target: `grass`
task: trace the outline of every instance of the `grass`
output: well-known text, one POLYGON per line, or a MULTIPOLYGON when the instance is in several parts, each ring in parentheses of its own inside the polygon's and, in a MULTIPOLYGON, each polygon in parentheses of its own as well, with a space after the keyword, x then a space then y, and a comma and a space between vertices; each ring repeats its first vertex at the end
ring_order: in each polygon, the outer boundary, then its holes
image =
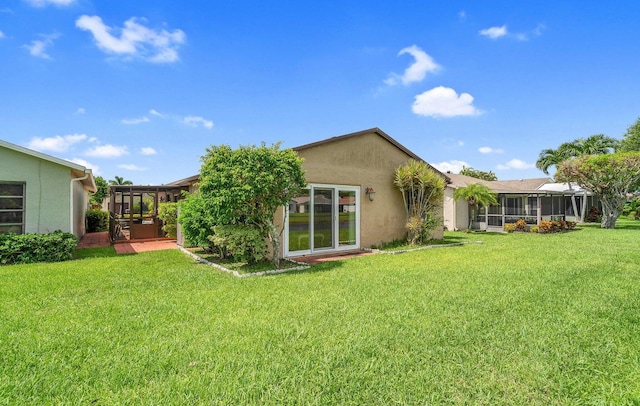
POLYGON ((617 231, 587 227, 571 233, 547 235, 528 234, 446 233, 448 239, 485 242, 391 256, 377 255, 317 265, 309 270, 269 277, 238 279, 197 263, 178 251, 158 251, 126 256, 88 258, 62 263, 0 267, 0 404, 540 404, 640 404, 640 262, 639 223, 624 222, 617 231))
MULTIPOLYGON (((198 248, 199 249, 190 249, 194 254, 207 261, 218 264, 230 270, 248 274, 249 273, 254 273, 268 271, 276 269, 274 263, 268 260, 262 261, 252 264, 250 264, 244 261, 237 261, 230 258, 221 258, 220 255, 213 253, 208 253, 203 250, 198 248)), ((281 259, 279 269, 293 268, 301 266, 298 263, 292 262, 285 259, 281 259)))

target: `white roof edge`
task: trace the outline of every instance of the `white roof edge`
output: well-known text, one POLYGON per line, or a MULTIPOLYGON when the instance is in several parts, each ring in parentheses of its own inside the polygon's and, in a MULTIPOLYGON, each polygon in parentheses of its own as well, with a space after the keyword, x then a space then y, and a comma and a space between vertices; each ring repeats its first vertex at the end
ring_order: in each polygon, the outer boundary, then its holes
POLYGON ((24 147, 2 140, 0 140, 0 146, 28 155, 45 160, 64 166, 81 171, 88 173, 92 170, 83 166, 67 160, 59 158, 46 154, 24 147))

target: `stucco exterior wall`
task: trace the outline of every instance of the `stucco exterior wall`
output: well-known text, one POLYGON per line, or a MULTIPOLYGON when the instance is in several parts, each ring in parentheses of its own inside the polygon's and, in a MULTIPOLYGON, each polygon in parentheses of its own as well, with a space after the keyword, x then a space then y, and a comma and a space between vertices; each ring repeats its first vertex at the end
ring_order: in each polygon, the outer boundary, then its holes
POLYGON ((86 229, 86 225, 85 220, 86 212, 89 206, 89 196, 83 184, 79 181, 73 181, 73 197, 74 201, 73 206, 74 213, 73 214, 73 229, 71 232, 79 236, 85 235, 86 229))
POLYGON ((58 230, 70 233, 70 195, 69 191, 70 183, 70 168, 0 147, 0 180, 9 181, 24 182, 26 186, 25 195, 25 233, 46 233, 58 230))
MULTIPOLYGON (((361 248, 404 237, 406 216, 401 194, 393 183, 395 169, 407 162, 410 158, 407 154, 376 133, 370 133, 359 136, 336 140, 298 151, 299 156, 305 159, 303 166, 308 184, 348 185, 360 187, 360 242, 361 248), (375 188, 375 199, 371 202, 364 190, 369 187, 375 188)), ((435 233, 434 238, 442 238, 442 229, 435 233)))
POLYGON ((463 230, 468 228, 469 209, 467 204, 463 201, 456 201, 453 197, 454 189, 446 186, 444 196, 444 225, 449 231, 463 230))

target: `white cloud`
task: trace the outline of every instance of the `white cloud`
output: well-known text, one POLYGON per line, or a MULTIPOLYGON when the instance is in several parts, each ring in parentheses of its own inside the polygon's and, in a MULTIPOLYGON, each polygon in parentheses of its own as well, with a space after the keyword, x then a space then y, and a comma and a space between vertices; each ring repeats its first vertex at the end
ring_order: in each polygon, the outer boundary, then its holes
POLYGON ((535 168, 535 164, 526 163, 526 162, 519 159, 514 158, 505 164, 501 164, 497 165, 497 169, 502 170, 507 170, 511 169, 522 170, 535 168))
POLYGON ((65 152, 73 145, 87 139, 86 134, 69 134, 71 135, 57 136, 45 138, 35 137, 28 143, 28 148, 39 151, 65 152))
POLYGON ((504 150, 500 149, 495 149, 487 146, 483 146, 483 147, 478 148, 478 150, 480 153, 487 154, 493 154, 491 153, 499 154, 504 152, 504 150))
POLYGON ((157 154, 157 152, 154 148, 150 147, 142 147, 141 150, 141 154, 146 155, 153 155, 157 154))
POLYGON ((48 5, 52 5, 61 7, 62 6, 68 6, 76 2, 76 0, 25 0, 27 3, 34 7, 44 7, 48 5))
POLYGON ((109 144, 104 145, 100 145, 86 150, 84 154, 87 156, 105 158, 113 158, 128 154, 127 147, 125 146, 116 146, 109 144))
POLYGON ((450 172, 453 173, 459 173, 464 167, 468 167, 470 166, 467 162, 458 160, 453 160, 432 164, 435 168, 444 173, 450 172))
POLYGON ((131 119, 123 119, 120 121, 124 124, 131 125, 135 125, 148 122, 151 120, 148 117, 144 116, 143 117, 131 119))
POLYGON ((84 115, 86 113, 86 109, 82 107, 80 107, 76 110, 76 114, 80 115, 84 115))
POLYGON ((411 110, 416 114, 425 116, 438 117, 472 116, 481 114, 480 110, 473 106, 473 102, 474 98, 468 93, 457 94, 455 90, 447 87, 439 86, 416 96, 411 110))
POLYGON ((0 32, 0 39, 1 39, 5 38, 5 34, 1 31, 0 32))
POLYGON ((93 173, 94 176, 102 175, 99 166, 93 164, 83 159, 78 158, 74 158, 72 159, 65 159, 68 161, 73 162, 80 165, 91 169, 93 173))
POLYGON ((150 115, 163 119, 167 119, 192 127, 197 127, 201 126, 207 129, 212 129, 214 125, 213 121, 204 118, 200 116, 195 116, 191 115, 185 116, 170 114, 161 113, 154 109, 149 110, 150 115))
POLYGON ((496 26, 481 30, 479 32, 480 35, 488 37, 491 39, 497 39, 504 36, 508 33, 506 24, 502 26, 499 26, 501 27, 496 26))
POLYGON ((119 168, 132 171, 143 171, 147 170, 147 168, 139 167, 134 164, 122 164, 117 166, 119 168))
POLYGON ((146 20, 133 17, 126 21, 123 28, 113 28, 105 25, 99 16, 83 15, 76 20, 76 26, 80 29, 91 32, 98 47, 107 53, 131 57, 139 57, 147 61, 157 63, 170 63, 179 60, 177 49, 185 40, 185 33, 178 29, 171 32, 164 30, 154 30, 140 24, 146 20), (111 32, 119 32, 119 36, 114 36, 111 32))
POLYGON ((467 15, 465 11, 463 10, 462 10, 458 12, 458 18, 463 21, 466 20, 467 15))
POLYGON ((435 62, 431 56, 415 45, 402 49, 398 54, 398 56, 409 54, 415 58, 415 62, 407 68, 402 76, 394 73, 390 74, 388 78, 383 82, 388 85, 397 85, 399 80, 404 86, 414 82, 419 82, 423 80, 427 73, 433 73, 440 69, 440 66, 435 62))
POLYGON ((183 123, 189 126, 196 127, 200 125, 208 129, 212 129, 214 125, 212 121, 204 119, 203 117, 197 116, 187 116, 182 119, 183 123))
POLYGON ((56 33, 48 35, 41 35, 42 39, 38 40, 34 40, 28 45, 23 45, 23 48, 26 48, 32 56, 50 60, 53 58, 47 53, 47 48, 53 45, 54 40, 58 38, 60 35, 56 33))
POLYGON ((539 36, 542 35, 543 31, 546 29, 546 25, 544 23, 540 23, 532 30, 532 34, 535 36, 539 36))

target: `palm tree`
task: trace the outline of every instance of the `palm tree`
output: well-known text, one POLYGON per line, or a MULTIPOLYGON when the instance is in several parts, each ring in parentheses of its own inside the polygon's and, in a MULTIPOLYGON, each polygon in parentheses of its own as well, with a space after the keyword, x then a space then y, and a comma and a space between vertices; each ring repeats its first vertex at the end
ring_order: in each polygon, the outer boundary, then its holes
POLYGON ((487 186, 480 183, 474 183, 461 188, 456 189, 454 192, 454 200, 466 200, 470 207, 469 228, 471 228, 475 217, 475 211, 480 206, 489 206, 498 204, 496 194, 487 186))
POLYGON ((614 151, 618 147, 619 141, 616 139, 606 136, 603 134, 597 134, 589 137, 585 139, 579 139, 582 148, 580 156, 585 155, 602 155, 610 153, 614 151))
POLYGON ((119 176, 114 176, 114 179, 109 181, 109 184, 112 185, 131 185, 134 183, 129 180, 124 180, 124 178, 119 176))
MULTIPOLYGON (((557 168, 560 163, 567 160, 587 155, 603 155, 613 152, 618 145, 619 141, 603 134, 598 134, 583 138, 579 138, 572 141, 563 143, 556 150, 550 149, 546 149, 541 152, 535 166, 549 176, 549 167, 554 166, 557 168)), ((574 196, 572 193, 571 200, 574 213, 577 213, 577 204, 574 196)), ((580 222, 584 222, 584 212, 586 208, 586 191, 583 203, 583 208, 580 222)), ((573 186, 568 182, 569 191, 573 186)))

